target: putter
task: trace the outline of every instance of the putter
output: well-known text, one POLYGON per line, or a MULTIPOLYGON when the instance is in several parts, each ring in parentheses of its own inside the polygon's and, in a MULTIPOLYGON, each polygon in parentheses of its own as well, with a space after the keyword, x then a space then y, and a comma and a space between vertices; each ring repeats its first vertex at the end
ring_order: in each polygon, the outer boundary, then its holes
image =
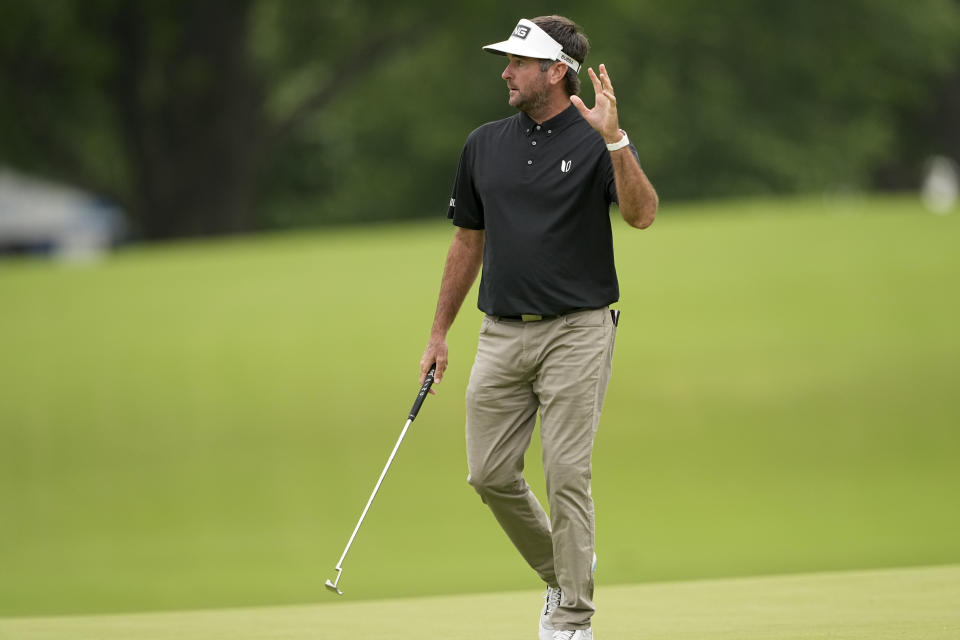
POLYGON ((433 383, 436 370, 436 364, 434 364, 427 374, 414 403, 407 420, 393 449, 389 456, 376 484, 335 568, 337 573, 336 578, 332 581, 328 579, 325 584, 326 589, 339 595, 343 595, 342 591, 337 587, 343 571, 342 565, 351 547, 363 521, 405 436, 411 424, 416 417, 427 394, 433 383))

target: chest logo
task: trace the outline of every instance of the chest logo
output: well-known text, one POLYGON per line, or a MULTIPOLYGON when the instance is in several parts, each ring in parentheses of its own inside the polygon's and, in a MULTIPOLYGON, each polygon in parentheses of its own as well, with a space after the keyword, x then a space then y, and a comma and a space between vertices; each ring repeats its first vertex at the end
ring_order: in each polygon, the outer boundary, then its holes
POLYGON ((572 166, 572 160, 561 160, 561 172, 567 173, 571 170, 572 166))

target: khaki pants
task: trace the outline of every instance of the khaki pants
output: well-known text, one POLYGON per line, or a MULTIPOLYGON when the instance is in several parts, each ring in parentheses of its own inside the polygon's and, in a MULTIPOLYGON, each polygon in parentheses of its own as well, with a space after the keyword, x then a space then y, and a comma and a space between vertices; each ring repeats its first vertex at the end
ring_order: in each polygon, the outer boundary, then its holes
POLYGON ((466 441, 470 483, 480 495, 522 556, 547 584, 561 587, 564 596, 551 621, 556 629, 586 628, 594 612, 592 564, 594 545, 594 513, 590 487, 592 447, 610 374, 616 327, 607 308, 572 313, 555 319, 528 323, 486 316, 481 325, 477 354, 468 385, 466 404, 466 441), (523 478, 524 455, 529 446, 539 409, 543 458, 550 514, 549 518, 523 478))

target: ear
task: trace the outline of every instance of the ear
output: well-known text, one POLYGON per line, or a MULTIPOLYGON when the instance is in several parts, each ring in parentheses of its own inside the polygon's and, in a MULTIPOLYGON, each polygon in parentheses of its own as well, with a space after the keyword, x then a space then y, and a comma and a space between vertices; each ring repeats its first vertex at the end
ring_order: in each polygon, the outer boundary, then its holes
POLYGON ((551 84, 563 83, 568 67, 564 62, 558 62, 550 67, 548 78, 551 84))

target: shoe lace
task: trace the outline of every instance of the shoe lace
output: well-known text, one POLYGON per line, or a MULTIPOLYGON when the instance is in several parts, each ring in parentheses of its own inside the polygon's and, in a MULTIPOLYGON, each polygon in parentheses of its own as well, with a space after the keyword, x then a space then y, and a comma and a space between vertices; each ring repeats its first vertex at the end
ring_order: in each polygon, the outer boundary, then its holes
POLYGON ((553 636, 553 640, 571 640, 577 632, 574 630, 561 630, 559 631, 555 631, 553 636))
POLYGON ((544 615, 548 616, 559 606, 562 595, 561 588, 548 587, 545 596, 546 605, 545 608, 544 615))

